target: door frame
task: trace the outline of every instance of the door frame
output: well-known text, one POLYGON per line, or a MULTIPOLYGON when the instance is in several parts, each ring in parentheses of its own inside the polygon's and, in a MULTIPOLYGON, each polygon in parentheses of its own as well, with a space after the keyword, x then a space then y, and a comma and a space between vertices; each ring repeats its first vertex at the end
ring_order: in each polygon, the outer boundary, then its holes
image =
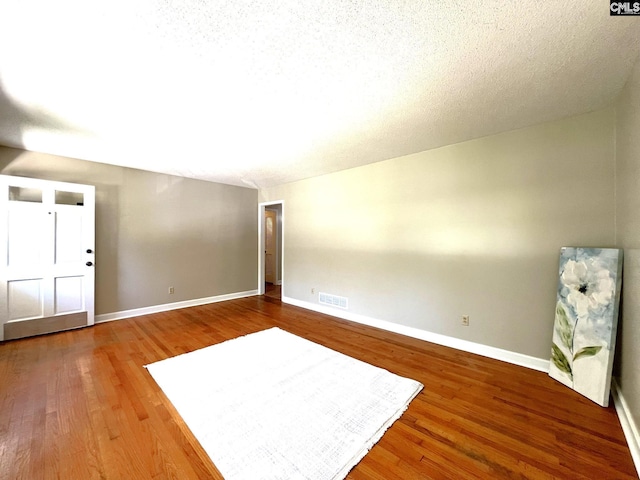
POLYGON ((265 213, 265 207, 276 205, 282 206, 277 213, 277 220, 281 225, 282 234, 280 240, 280 248, 278 251, 278 257, 276 269, 280 269, 281 275, 280 279, 283 290, 284 288, 284 267, 285 217, 284 200, 276 200, 278 201, 262 202, 258 204, 258 289, 258 295, 263 295, 265 291, 265 227, 264 217, 265 213))

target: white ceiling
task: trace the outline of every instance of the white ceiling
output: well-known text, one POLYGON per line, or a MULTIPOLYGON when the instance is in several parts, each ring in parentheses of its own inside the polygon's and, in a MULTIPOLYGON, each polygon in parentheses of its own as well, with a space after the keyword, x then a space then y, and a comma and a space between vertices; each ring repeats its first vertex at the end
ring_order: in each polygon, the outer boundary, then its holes
POLYGON ((607 3, 600 0, 555 1, 463 0, 150 0, 97 2, 84 0, 4 0, 0 6, 0 144, 50 153, 248 187, 267 187, 602 108, 615 101, 640 51, 640 17, 610 17, 607 3))

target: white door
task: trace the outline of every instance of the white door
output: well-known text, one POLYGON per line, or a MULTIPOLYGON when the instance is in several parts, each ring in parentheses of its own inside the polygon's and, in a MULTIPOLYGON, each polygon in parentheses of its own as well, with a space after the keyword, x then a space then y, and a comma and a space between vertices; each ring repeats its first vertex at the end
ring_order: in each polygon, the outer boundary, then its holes
POLYGON ((0 175, 0 255, 0 341, 90 325, 94 324, 95 198, 95 187, 91 186, 0 175))

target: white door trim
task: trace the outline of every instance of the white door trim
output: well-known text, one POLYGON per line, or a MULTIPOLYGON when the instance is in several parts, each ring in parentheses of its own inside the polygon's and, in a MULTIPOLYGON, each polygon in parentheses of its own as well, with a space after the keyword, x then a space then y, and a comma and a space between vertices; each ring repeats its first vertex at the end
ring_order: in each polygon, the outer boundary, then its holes
POLYGON ((265 207, 275 205, 281 205, 281 211, 280 218, 282 229, 281 248, 279 252, 278 258, 281 274, 281 282, 284 286, 284 269, 285 223, 284 200, 277 200, 279 201, 262 202, 258 204, 258 289, 258 295, 263 295, 265 292, 265 240, 264 231, 265 227, 264 223, 265 207))

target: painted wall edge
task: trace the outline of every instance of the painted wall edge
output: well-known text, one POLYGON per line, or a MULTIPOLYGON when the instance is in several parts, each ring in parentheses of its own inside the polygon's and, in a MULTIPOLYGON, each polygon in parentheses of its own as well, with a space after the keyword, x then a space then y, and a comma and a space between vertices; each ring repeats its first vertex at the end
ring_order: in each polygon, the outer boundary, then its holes
POLYGON ((110 313, 98 315, 95 316, 95 323, 100 323, 128 318, 155 313, 196 306, 253 296, 258 295, 258 290, 248 290, 250 291, 239 292, 195 299, 171 303, 152 306, 110 313))
POLYGON ((347 320, 363 324, 408 336, 418 339, 495 359, 547 373, 549 369, 549 360, 534 357, 498 348, 430 332, 416 328, 402 325, 387 321, 339 310, 292 298, 283 296, 282 302, 297 306, 347 320))
POLYGON ((634 420, 630 409, 623 395, 617 378, 613 378, 611 389, 611 393, 619 420, 633 459, 637 471, 640 478, 640 435, 638 427, 634 420))

